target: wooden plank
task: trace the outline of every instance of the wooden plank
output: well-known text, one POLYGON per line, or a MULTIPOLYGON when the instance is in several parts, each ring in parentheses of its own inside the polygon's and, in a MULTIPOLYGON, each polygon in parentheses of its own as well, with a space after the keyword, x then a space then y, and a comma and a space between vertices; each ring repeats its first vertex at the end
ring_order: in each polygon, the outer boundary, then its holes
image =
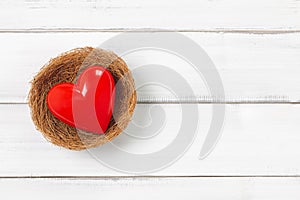
POLYGON ((297 200, 300 196, 299 188, 300 182, 300 178, 231 178, 226 178, 137 178, 115 179, 19 179, 0 179, 0 186, 1 195, 15 199, 23 198, 28 199, 59 199, 63 198, 80 199, 91 199, 97 197, 113 199, 121 198, 126 199, 171 199, 197 198, 210 199, 230 199, 234 200, 247 199, 266 199, 283 200, 287 198, 297 200))
MULTIPOLYGON (((300 62, 300 48, 299 33, 289 34, 262 35, 244 34, 235 34, 229 33, 225 34, 188 32, 183 34, 193 40, 203 48, 208 54, 214 63, 222 79, 226 96, 225 101, 236 102, 278 101, 283 102, 287 101, 298 102, 300 98, 300 80, 298 76, 300 72, 299 64, 300 62)), ((76 47, 88 46, 98 46, 103 42, 118 34, 110 32, 94 33, 90 32, 86 33, 4 33, 0 34, 0 44, 6 48, 1 48, 0 51, 2 66, 0 70, 0 102, 5 103, 10 102, 15 103, 26 102, 26 97, 30 86, 29 82, 44 64, 52 57, 54 57, 60 53, 76 47)), ((128 64, 131 70, 135 70, 139 65, 152 64, 160 64, 169 67, 182 76, 193 89, 194 93, 190 93, 185 90, 181 90, 177 91, 178 98, 183 101, 187 99, 193 101, 204 101, 208 102, 218 100, 218 97, 211 97, 208 89, 202 77, 197 74, 191 66, 180 58, 165 52, 153 50, 143 50, 122 56, 128 64)), ((138 88, 138 97, 140 101, 171 100, 175 97, 164 88, 151 86, 138 88)), ((141 86, 143 79, 141 77, 134 77, 140 81, 136 84, 141 86)), ((157 71, 154 75, 161 72, 157 71)))
MULTIPOLYGON (((274 104, 256 105, 226 105, 226 118, 221 139, 211 154, 203 160, 199 160, 199 153, 211 121, 212 112, 211 105, 197 105, 199 110, 199 120, 197 137, 187 152, 176 162, 160 171, 151 173, 151 175, 168 176, 270 176, 299 176, 300 172, 299 119, 300 105, 278 105, 274 104)), ((118 172, 100 163, 86 151, 76 152, 57 147, 47 142, 35 129, 30 119, 28 105, 20 105, 0 105, 0 142, 0 176, 121 176, 126 176, 131 174, 118 172)), ((115 145, 124 150, 131 153, 148 154, 159 150, 167 146, 177 136, 181 121, 181 105, 177 104, 146 104, 138 104, 136 112, 137 119, 133 121, 141 126, 151 123, 151 119, 145 115, 145 110, 152 106, 160 106, 165 110, 166 122, 160 133, 154 137, 146 139, 138 139, 129 137, 124 134, 114 140, 115 145)), ((142 136, 147 128, 139 132, 142 136)), ((153 119, 158 116, 152 113, 153 119)), ((108 152, 113 149, 107 148, 108 152)))
POLYGON ((35 0, 11 1, 5 0, 0 3, 0 22, 0 26, 2 30, 54 29, 58 30, 63 29, 116 29, 157 28, 177 30, 203 30, 224 31, 228 30, 235 31, 252 31, 274 31, 299 30, 300 26, 299 17, 300 2, 296 0, 279 1, 267 0, 262 1, 258 0, 243 2, 233 0, 217 1, 204 0, 206 1, 190 0, 183 1, 177 0, 171 2, 157 0, 147 1, 133 0, 129 1, 115 0, 77 0, 73 1, 65 0, 35 0))

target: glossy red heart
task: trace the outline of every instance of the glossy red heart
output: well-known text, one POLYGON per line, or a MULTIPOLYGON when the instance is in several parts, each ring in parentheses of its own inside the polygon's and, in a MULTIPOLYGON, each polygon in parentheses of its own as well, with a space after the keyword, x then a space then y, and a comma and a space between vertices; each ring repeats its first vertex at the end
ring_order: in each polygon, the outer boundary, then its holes
POLYGON ((83 71, 79 77, 76 84, 70 83, 60 83, 51 88, 47 96, 47 104, 52 114, 60 120, 69 125, 78 129, 98 134, 102 134, 107 130, 112 114, 114 106, 115 92, 114 88, 115 86, 114 80, 110 72, 101 66, 92 66, 83 71))

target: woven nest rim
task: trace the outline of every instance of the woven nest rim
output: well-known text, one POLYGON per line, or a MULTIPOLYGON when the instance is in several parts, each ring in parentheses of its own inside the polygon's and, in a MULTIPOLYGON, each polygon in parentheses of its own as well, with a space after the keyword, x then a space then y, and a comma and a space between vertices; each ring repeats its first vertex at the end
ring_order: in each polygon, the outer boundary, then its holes
POLYGON ((77 48, 66 52, 52 59, 46 64, 41 69, 31 82, 31 88, 29 92, 28 99, 32 119, 36 127, 44 136, 49 142, 62 147, 73 150, 81 150, 96 147, 110 141, 116 137, 125 129, 131 118, 136 104, 136 92, 132 75, 126 64, 122 59, 112 52, 101 49, 90 47, 86 47, 82 48, 77 48), (106 134, 94 134, 79 130, 64 123, 56 118, 48 109, 46 100, 48 92, 54 85, 65 82, 70 82, 75 83, 79 74, 89 66, 94 66, 96 65, 100 65, 107 68, 111 73, 120 87, 116 89, 115 105, 114 110, 114 114, 110 121, 109 127, 105 133, 106 134))

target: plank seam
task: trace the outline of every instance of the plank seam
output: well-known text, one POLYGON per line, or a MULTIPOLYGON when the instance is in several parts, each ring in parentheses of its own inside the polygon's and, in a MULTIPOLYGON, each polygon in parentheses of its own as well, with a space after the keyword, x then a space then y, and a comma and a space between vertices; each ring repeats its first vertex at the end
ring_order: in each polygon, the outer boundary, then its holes
POLYGON ((205 175, 200 176, 194 175, 196 176, 187 176, 181 175, 183 176, 0 176, 0 179, 159 179, 180 178, 300 178, 300 175, 219 175, 213 176, 209 175, 205 176, 205 175))
MULTIPOLYGON (((194 101, 184 102, 186 101, 175 102, 169 101, 171 102, 162 101, 146 102, 148 101, 142 102, 140 101, 136 103, 139 104, 178 104, 218 104, 233 105, 238 104, 236 105, 243 104, 241 105, 246 104, 252 105, 251 104, 255 105, 268 104, 290 105, 296 105, 300 104, 300 102, 283 102, 265 101, 248 101, 226 102, 208 102, 198 101, 194 101)), ((0 102, 0 105, 24 105, 29 104, 26 102, 0 102)))
POLYGON ((292 30, 286 29, 252 29, 172 29, 168 30, 158 29, 153 29, 143 28, 139 29, 123 28, 101 29, 97 29, 67 28, 55 28, 51 29, 51 28, 47 29, 39 28, 34 28, 30 29, 0 29, 0 33, 64 33, 89 32, 93 33, 102 32, 127 32, 125 31, 132 32, 190 32, 211 33, 226 33, 247 34, 260 34, 258 35, 267 34, 283 34, 300 33, 300 30, 296 29, 290 29, 292 30))

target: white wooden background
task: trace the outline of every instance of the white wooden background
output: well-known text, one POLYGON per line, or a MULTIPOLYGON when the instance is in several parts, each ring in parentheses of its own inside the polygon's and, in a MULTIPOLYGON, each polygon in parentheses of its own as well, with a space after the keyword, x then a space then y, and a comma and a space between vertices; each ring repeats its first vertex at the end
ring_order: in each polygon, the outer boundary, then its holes
MULTIPOLYGON (((151 199, 157 198, 172 199, 192 198, 219 199, 300 199, 300 194, 300 50, 300 0, 165 0, 126 0, 32 0, 14 1, 2 0, 0 4, 0 55, 1 62, 0 75, 0 194, 5 197, 46 199, 67 198, 96 198, 151 199), (151 31, 157 28, 168 29, 178 31, 197 42, 209 55, 215 64, 223 81, 226 94, 226 119, 222 137, 215 149, 206 159, 199 161, 198 157, 205 135, 199 134, 189 151, 173 165, 163 170, 142 176, 135 176, 120 173, 99 164, 85 151, 77 152, 66 150, 50 144, 36 131, 31 121, 26 99, 30 80, 45 62, 63 51, 82 46, 97 46, 114 35, 127 30, 151 31)), ((208 129, 211 117, 211 102, 217 100, 208 97, 208 93, 204 86, 190 70, 182 70, 182 63, 169 57, 149 51, 124 58, 132 68, 136 63, 145 63, 155 61, 170 64, 184 76, 194 88, 196 96, 191 98, 191 102, 199 106, 200 124, 199 133, 208 129)), ((175 136, 169 133, 176 132, 176 125, 179 121, 180 104, 163 104, 168 118, 166 127, 158 137, 145 142, 131 140, 125 148, 129 151, 149 152, 161 148, 175 136)), ((138 104, 137 109, 144 106, 159 105, 160 100, 170 98, 169 94, 158 88, 145 88, 138 91, 139 102, 150 100, 150 104, 138 104)), ((182 90, 182 98, 186 95, 182 90)))

